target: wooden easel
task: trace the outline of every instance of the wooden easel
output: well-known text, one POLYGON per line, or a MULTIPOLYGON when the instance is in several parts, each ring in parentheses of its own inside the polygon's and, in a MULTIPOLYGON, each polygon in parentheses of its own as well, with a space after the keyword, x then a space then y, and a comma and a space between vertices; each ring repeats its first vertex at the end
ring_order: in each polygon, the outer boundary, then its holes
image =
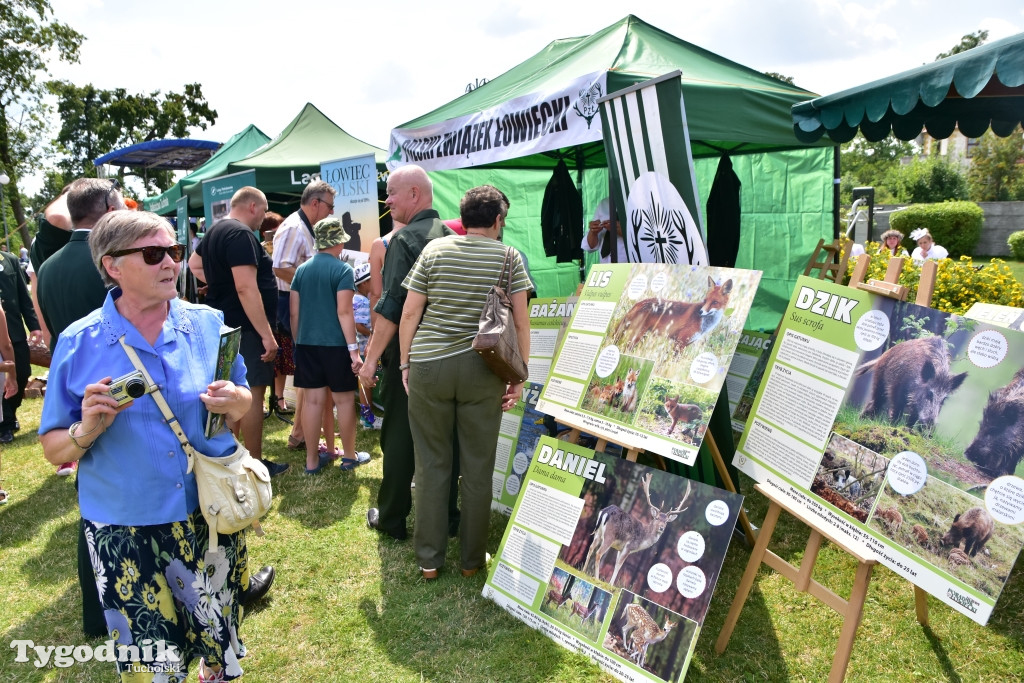
MULTIPOLYGON (((873 568, 878 562, 858 548, 852 547, 835 530, 801 508, 794 507, 787 497, 768 485, 758 484, 754 488, 769 500, 769 507, 756 543, 715 646, 716 653, 721 654, 727 646, 760 566, 763 562, 793 583, 797 590, 808 593, 839 614, 843 622, 828 681, 834 683, 844 680, 860 620, 873 568), (857 569, 849 599, 844 599, 811 578, 823 538, 857 559, 857 569), (784 509, 811 529, 799 570, 767 548, 779 516, 784 509)), ((870 255, 864 254, 859 257, 850 281, 850 286, 904 301, 907 296, 907 288, 897 283, 903 265, 903 258, 890 258, 884 281, 863 281, 870 262, 870 255)), ((926 261, 923 268, 915 303, 928 306, 933 295, 937 266, 935 261, 926 261)), ((915 604, 917 620, 922 626, 928 623, 927 594, 915 585, 915 604)))

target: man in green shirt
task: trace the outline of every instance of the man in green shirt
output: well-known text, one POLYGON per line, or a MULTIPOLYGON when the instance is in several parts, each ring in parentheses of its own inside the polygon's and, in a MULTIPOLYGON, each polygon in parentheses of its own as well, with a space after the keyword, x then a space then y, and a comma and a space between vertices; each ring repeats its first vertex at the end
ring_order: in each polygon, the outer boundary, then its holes
MULTIPOLYGON (((426 244, 434 238, 456 234, 442 222, 433 207, 432 185, 424 169, 408 164, 392 172, 387 183, 387 204, 394 220, 408 224, 393 237, 388 245, 382 273, 383 287, 381 296, 374 310, 379 313, 363 364, 358 374, 363 386, 372 387, 376 383, 375 370, 379 359, 383 360, 382 399, 384 414, 380 442, 383 455, 383 474, 376 507, 368 509, 367 522, 369 527, 398 540, 407 538, 406 520, 411 510, 412 500, 410 489, 415 468, 414 449, 408 418, 408 398, 402 380, 397 332, 406 296, 402 283, 426 244)), ((449 534, 453 536, 458 526, 457 491, 458 474, 453 475, 449 509, 449 534)))

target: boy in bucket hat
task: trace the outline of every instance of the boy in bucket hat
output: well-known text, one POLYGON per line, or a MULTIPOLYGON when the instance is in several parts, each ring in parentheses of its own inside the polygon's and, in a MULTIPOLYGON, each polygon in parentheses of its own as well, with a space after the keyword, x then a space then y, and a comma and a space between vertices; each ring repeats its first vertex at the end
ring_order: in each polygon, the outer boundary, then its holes
POLYGON ((370 460, 369 453, 355 451, 355 419, 354 400, 357 383, 355 375, 362 363, 357 341, 353 308, 354 284, 353 268, 339 259, 344 244, 349 238, 339 219, 329 216, 314 225, 315 245, 318 253, 298 267, 291 285, 290 302, 292 331, 295 339, 295 386, 303 389, 302 426, 306 439, 306 474, 317 475, 335 458, 330 454, 319 455, 317 441, 309 436, 318 433, 324 408, 332 401, 337 410, 340 433, 345 456, 341 458, 341 469, 349 470, 370 460))

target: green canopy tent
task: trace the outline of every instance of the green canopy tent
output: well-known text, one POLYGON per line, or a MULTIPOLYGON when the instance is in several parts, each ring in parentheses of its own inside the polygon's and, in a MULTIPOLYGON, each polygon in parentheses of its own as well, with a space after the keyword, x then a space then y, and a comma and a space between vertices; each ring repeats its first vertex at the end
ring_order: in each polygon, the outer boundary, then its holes
POLYGON ((321 162, 373 153, 379 170, 384 170, 385 151, 354 138, 332 121, 311 103, 307 103, 301 111, 273 141, 249 156, 230 163, 228 173, 254 169, 256 173, 256 185, 265 192, 273 204, 296 204, 307 183, 319 177, 321 162))
POLYGON ((1024 34, 1019 34, 860 86, 797 104, 792 107, 793 131, 799 139, 812 142, 826 136, 837 143, 848 142, 860 131, 868 141, 879 141, 891 134, 902 140, 913 140, 925 129, 934 139, 948 138, 956 127, 967 137, 980 137, 989 127, 997 136, 1008 137, 1024 117, 1024 34))
POLYGON ((487 181, 503 189, 513 202, 506 238, 526 254, 541 296, 571 293, 579 281, 578 267, 545 256, 540 228, 541 197, 555 165, 563 159, 574 172, 583 197, 586 217, 608 192, 607 169, 596 98, 677 69, 682 71, 682 87, 702 203, 706 202, 720 158, 728 153, 741 183, 741 243, 735 266, 765 271, 750 325, 774 328, 788 300, 794 282, 820 238, 832 239, 834 232, 833 149, 828 141, 810 148, 794 136, 789 109, 811 93, 689 44, 630 15, 622 20, 589 36, 556 40, 534 56, 469 93, 391 131, 389 167, 415 162, 431 172, 435 185, 435 204, 444 217, 457 215, 458 200, 467 188, 487 181))
POLYGON ((247 156, 270 141, 270 138, 251 123, 247 128, 231 137, 220 149, 203 164, 181 179, 165 192, 157 196, 143 200, 143 209, 163 215, 174 215, 176 211, 176 201, 185 193, 189 198, 190 215, 200 216, 204 213, 201 190, 202 180, 227 174, 227 166, 230 162, 247 156))
POLYGON ((267 144, 271 140, 268 136, 255 126, 250 124, 247 128, 235 136, 208 162, 181 181, 182 194, 189 198, 190 216, 195 210, 195 215, 203 215, 202 182, 206 180, 224 175, 230 172, 228 168, 231 163, 247 156, 267 144))

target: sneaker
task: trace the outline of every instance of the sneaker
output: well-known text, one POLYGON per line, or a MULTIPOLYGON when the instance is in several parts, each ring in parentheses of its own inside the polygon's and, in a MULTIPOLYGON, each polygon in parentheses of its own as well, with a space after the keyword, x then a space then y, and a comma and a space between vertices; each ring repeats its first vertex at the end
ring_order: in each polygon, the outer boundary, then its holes
POLYGON ((290 464, 286 463, 277 463, 267 460, 262 460, 263 464, 267 467, 268 472, 271 477, 274 477, 284 473, 290 468, 290 464))
POLYGON ((56 472, 57 476, 67 476, 75 472, 77 468, 77 461, 71 461, 73 462, 64 463, 58 466, 56 472))

